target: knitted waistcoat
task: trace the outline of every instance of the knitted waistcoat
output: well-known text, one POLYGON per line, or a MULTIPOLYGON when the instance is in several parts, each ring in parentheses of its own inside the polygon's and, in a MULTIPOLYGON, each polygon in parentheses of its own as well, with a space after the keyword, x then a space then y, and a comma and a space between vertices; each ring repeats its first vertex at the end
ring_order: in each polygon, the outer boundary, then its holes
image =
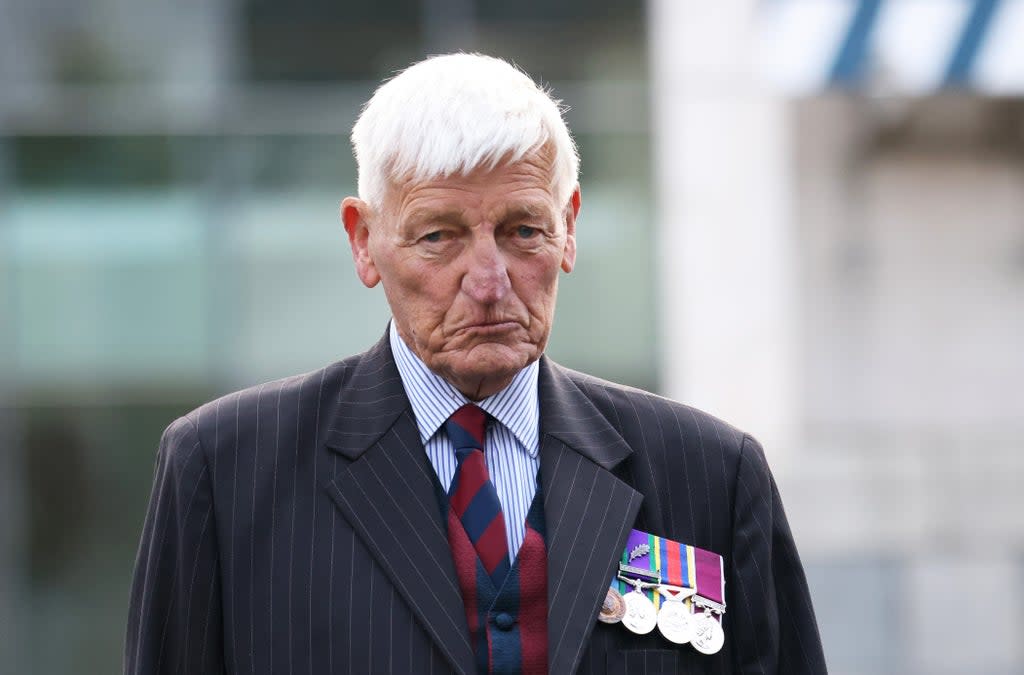
POLYGON ((442 495, 443 509, 446 513, 448 535, 477 666, 479 675, 547 674, 547 565, 542 496, 539 487, 527 515, 525 537, 513 564, 500 588, 495 588, 454 510, 448 508, 447 498, 442 495))

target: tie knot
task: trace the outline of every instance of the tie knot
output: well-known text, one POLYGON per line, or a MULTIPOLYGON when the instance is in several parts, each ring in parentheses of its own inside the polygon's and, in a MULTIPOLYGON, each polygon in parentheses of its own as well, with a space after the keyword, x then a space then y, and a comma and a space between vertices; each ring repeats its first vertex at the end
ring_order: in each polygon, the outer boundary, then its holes
POLYGON ((483 449, 486 429, 487 415, 482 409, 473 404, 466 404, 454 412, 445 423, 446 432, 451 440, 456 451, 463 449, 483 449))

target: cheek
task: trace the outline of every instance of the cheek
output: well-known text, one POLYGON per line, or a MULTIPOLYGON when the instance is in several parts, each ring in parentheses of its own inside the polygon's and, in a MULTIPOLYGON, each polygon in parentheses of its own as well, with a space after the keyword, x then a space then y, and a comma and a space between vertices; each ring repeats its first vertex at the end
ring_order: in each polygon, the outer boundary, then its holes
POLYGON ((524 265, 517 270, 517 275, 513 282, 519 298, 528 306, 538 310, 549 307, 554 304, 557 289, 558 277, 558 267, 545 263, 524 265))
POLYGON ((551 251, 549 255, 544 256, 543 260, 538 260, 531 270, 534 281, 538 287, 547 290, 553 289, 557 284, 558 279, 560 272, 561 256, 555 251, 551 251))
POLYGON ((431 286, 429 282, 430 276, 423 271, 417 261, 406 255, 392 253, 379 258, 377 266, 380 271, 385 287, 390 286, 393 292, 409 298, 430 293, 431 286))
MULTIPOLYGON (((446 274, 444 270, 422 271, 405 266, 401 266, 390 275, 391 286, 389 294, 408 316, 418 322, 433 324, 439 323, 459 292, 457 282, 451 274, 446 274)), ((384 279, 385 288, 388 289, 388 278, 384 279)))

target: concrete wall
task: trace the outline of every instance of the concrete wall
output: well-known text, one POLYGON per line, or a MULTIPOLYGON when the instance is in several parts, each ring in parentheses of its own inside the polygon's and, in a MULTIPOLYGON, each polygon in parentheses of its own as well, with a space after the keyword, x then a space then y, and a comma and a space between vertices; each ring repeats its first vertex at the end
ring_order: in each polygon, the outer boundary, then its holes
POLYGON ((796 210, 800 233, 802 394, 803 438, 799 459, 780 479, 801 548, 808 561, 830 660, 835 673, 1024 673, 1020 635, 1024 634, 1024 395, 1020 386, 1024 365, 1024 165, 1017 136, 1003 124, 1007 103, 952 98, 925 100, 890 107, 835 96, 795 106, 796 210))

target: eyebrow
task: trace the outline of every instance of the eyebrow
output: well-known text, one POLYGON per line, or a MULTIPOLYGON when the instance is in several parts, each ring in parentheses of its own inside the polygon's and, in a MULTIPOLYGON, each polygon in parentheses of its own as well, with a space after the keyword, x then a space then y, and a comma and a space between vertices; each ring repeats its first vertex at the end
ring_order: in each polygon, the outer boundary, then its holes
POLYGON ((544 219, 547 215, 548 209, 535 204, 525 203, 514 205, 502 214, 501 221, 517 220, 520 219, 537 220, 544 219))
POLYGON ((440 210, 428 209, 416 209, 409 213, 405 220, 410 223, 416 224, 440 222, 447 222, 462 223, 464 216, 464 211, 459 209, 440 210))
MULTIPOLYGON (((464 224, 465 218, 465 209, 457 209, 437 210, 428 208, 413 209, 405 219, 406 223, 413 226, 436 223, 464 224)), ((503 223, 515 220, 546 220, 549 216, 547 208, 539 204, 524 202, 512 205, 501 213, 497 221, 503 223)))

